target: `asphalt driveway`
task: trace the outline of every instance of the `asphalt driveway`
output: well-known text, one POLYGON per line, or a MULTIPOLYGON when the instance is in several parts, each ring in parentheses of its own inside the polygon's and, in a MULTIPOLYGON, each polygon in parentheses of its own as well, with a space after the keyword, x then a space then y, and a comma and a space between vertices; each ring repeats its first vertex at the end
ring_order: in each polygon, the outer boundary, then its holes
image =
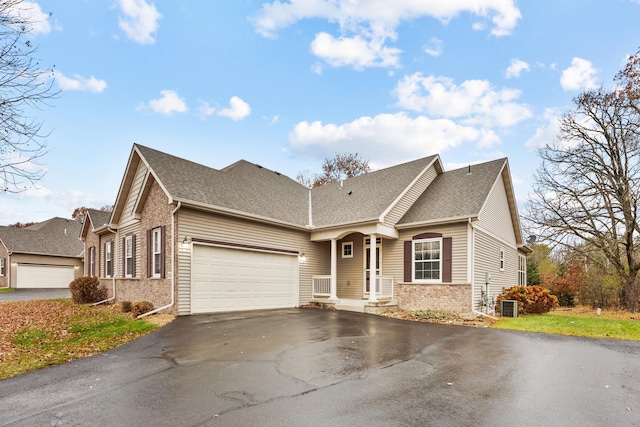
POLYGON ((71 293, 68 288, 60 289, 26 289, 16 289, 12 292, 0 293, 0 302, 12 301, 27 300, 57 299, 58 298, 71 298, 71 293))
POLYGON ((640 425, 640 343, 563 337, 409 322, 356 313, 303 309, 181 317, 160 330, 104 354, 0 381, 0 425, 41 426, 69 425, 150 426, 450 426, 561 426, 640 425))

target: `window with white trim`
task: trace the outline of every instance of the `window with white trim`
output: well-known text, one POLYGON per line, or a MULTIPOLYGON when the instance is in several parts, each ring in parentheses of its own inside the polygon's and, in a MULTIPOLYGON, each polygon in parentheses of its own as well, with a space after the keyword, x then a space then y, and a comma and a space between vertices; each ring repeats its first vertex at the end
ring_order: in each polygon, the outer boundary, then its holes
POLYGON ((6 274, 6 262, 5 258, 0 258, 0 277, 4 277, 6 274))
POLYGON ((105 245, 104 263, 105 263, 104 267, 104 271, 105 277, 109 278, 112 277, 112 270, 113 272, 112 265, 112 242, 107 242, 105 245))
POLYGON ((499 263, 500 271, 504 271, 505 269, 505 253, 504 249, 501 248, 500 251, 500 261, 499 263))
POLYGON ((152 230, 152 277, 161 277, 161 259, 162 255, 161 234, 161 228, 157 228, 152 230))
POLYGON ((521 286, 525 286, 527 285, 526 274, 526 257, 522 255, 519 255, 519 259, 518 278, 518 285, 521 286))
POLYGON ((125 237, 125 277, 133 277, 133 250, 134 252, 133 243, 133 236, 132 235, 125 237))
POLYGON ((353 258, 353 242, 343 242, 342 245, 342 258, 353 258))
POLYGON ((441 254, 442 242, 442 238, 435 238, 431 239, 422 239, 412 241, 413 259, 413 282, 435 282, 440 283, 442 279, 442 259, 441 254))
POLYGON ((89 251, 89 274, 92 276, 96 276, 95 271, 95 246, 92 246, 89 251))

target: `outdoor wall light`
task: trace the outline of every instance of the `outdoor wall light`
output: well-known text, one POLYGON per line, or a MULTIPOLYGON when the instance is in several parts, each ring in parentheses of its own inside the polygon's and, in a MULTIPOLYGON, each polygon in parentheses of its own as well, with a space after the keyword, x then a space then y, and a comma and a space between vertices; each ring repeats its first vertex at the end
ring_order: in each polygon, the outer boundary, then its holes
POLYGON ((182 247, 186 249, 187 248, 189 248, 189 238, 185 235, 183 240, 182 243, 182 247))
POLYGON ((299 253, 299 259, 301 262, 305 262, 307 258, 305 252, 304 253, 303 251, 299 253))

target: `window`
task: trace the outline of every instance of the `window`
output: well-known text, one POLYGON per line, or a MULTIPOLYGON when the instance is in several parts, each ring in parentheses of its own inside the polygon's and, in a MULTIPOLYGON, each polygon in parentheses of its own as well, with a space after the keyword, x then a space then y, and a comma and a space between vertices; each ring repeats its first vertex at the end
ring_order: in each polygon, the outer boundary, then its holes
POLYGON ((519 259, 518 278, 518 285, 522 286, 526 286, 527 285, 526 274, 526 257, 522 255, 519 255, 519 259))
POLYGON ((152 277, 161 277, 161 258, 162 254, 161 247, 161 229, 157 228, 152 230, 152 277))
POLYGON ((106 242, 104 248, 104 267, 105 277, 112 277, 112 242, 106 242))
POLYGON ((0 277, 4 277, 6 274, 6 259, 4 258, 0 258, 0 277))
POLYGON ((343 242, 342 245, 342 258, 353 258, 353 242, 343 242))
POLYGON ((125 238, 125 249, 124 253, 125 261, 125 277, 134 277, 134 253, 133 236, 131 235, 126 237, 125 238))
POLYGON ((505 269, 505 253, 504 249, 500 249, 500 261, 499 263, 500 271, 504 271, 505 269))
POLYGON ((89 250, 89 275, 94 276, 96 276, 95 271, 95 248, 93 245, 89 250))
POLYGON ((414 240, 412 244, 413 250, 413 281, 420 282, 441 282, 441 253, 442 239, 437 238, 435 239, 430 239, 414 240))

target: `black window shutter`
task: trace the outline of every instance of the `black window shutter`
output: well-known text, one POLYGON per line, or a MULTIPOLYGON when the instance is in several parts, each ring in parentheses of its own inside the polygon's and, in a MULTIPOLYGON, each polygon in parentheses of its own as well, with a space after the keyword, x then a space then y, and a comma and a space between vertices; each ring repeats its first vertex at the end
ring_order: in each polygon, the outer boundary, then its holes
POLYGON ((107 268, 107 255, 106 257, 107 251, 107 247, 108 243, 106 241, 103 245, 102 252, 102 260, 104 275, 104 277, 109 277, 109 274, 107 268))
POLYGON ((165 249, 166 251, 166 226, 162 226, 161 229, 161 253, 160 260, 161 266, 160 264, 161 270, 161 277, 164 278, 166 277, 166 267, 165 263, 166 255, 165 249))
POLYGON ((404 241, 404 283, 412 283, 412 265, 413 261, 412 250, 412 241, 404 241))
POLYGON ((442 268, 443 271, 442 276, 442 281, 445 283, 452 283, 452 237, 442 238, 442 259, 443 263, 442 268))
POLYGON ((153 232, 150 228, 149 230, 147 230, 147 264, 146 262, 147 270, 147 277, 152 277, 153 273, 152 264, 153 266, 153 232))

